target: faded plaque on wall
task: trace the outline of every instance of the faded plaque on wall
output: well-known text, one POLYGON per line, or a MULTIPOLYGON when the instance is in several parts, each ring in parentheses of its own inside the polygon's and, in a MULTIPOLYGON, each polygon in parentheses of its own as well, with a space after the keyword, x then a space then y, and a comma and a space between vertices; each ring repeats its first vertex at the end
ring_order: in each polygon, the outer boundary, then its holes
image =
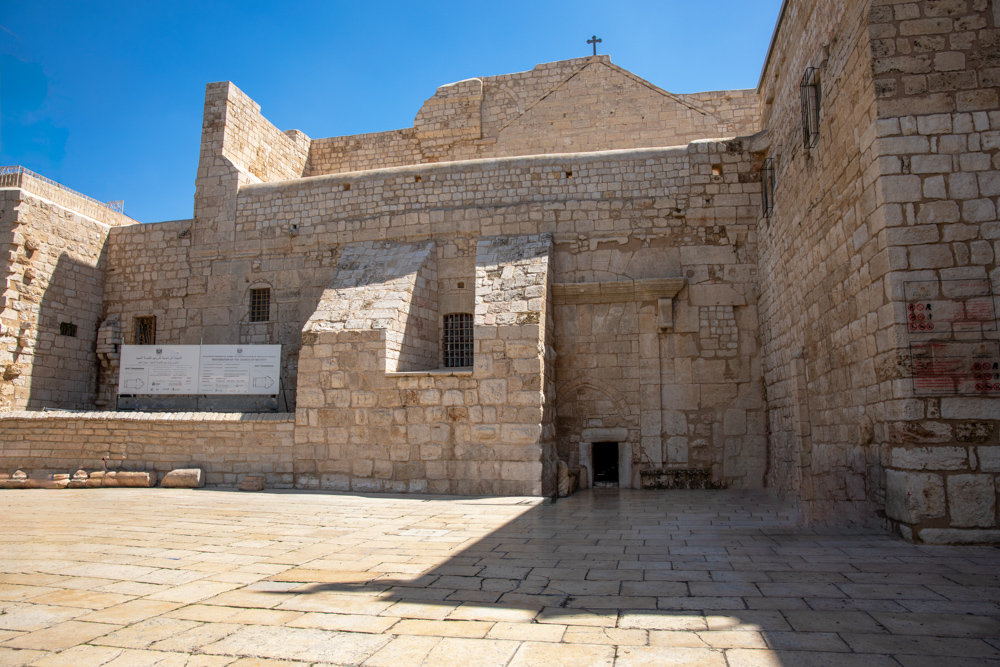
POLYGON ((123 345, 121 349, 118 394, 198 394, 198 371, 200 363, 199 346, 142 345, 123 345))
POLYGON ((243 345, 239 346, 207 345, 202 347, 199 389, 197 393, 204 394, 277 394, 279 385, 280 353, 281 345, 243 345))
POLYGON ((997 330, 995 307, 990 281, 986 279, 946 280, 910 281, 904 283, 904 296, 907 310, 908 330, 911 334, 977 333, 997 330))
POLYGON ((208 345, 204 346, 190 345, 122 345, 118 391, 119 395, 248 395, 274 395, 279 393, 281 345, 208 345))
POLYGON ((992 340, 972 341, 942 341, 912 342, 910 347, 913 370, 914 395, 1000 394, 1000 341, 992 340))

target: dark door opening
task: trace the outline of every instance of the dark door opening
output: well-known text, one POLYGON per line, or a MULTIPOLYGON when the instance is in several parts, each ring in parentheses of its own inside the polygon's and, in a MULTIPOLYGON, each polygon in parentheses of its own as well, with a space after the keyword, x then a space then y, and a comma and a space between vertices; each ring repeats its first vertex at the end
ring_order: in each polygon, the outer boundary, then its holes
POLYGON ((592 457, 594 469, 594 486, 618 486, 619 480, 619 446, 617 442, 597 442, 592 444, 592 457))

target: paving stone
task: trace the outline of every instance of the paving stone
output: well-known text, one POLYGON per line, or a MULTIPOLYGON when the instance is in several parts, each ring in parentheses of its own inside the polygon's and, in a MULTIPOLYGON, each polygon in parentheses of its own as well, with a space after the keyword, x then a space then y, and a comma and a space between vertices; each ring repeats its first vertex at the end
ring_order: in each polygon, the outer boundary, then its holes
MULTIPOLYGON (((315 572, 365 572, 386 563, 412 564, 411 572, 392 576, 401 584, 388 586, 366 574, 345 580, 222 582, 178 577, 136 600, 127 592, 100 590, 95 595, 122 595, 127 600, 101 609, 35 604, 33 600, 0 600, 0 648, 12 655, 17 642, 36 642, 21 655, 55 635, 69 643, 61 653, 31 655, 48 660, 85 653, 142 665, 153 653, 171 662, 189 656, 210 666, 256 660, 303 664, 414 664, 434 653, 434 660, 458 660, 460 643, 443 644, 443 638, 499 642, 483 658, 520 664, 624 660, 624 648, 686 649, 691 660, 713 660, 724 653, 730 664, 880 665, 892 654, 901 663, 955 654, 967 662, 1000 660, 994 645, 1000 608, 995 595, 998 558, 995 548, 917 546, 877 533, 825 536, 803 529, 770 531, 766 522, 738 528, 746 497, 724 494, 689 503, 693 515, 706 507, 730 517, 721 524, 693 522, 688 528, 670 495, 598 496, 581 492, 552 506, 476 505, 449 500, 273 493, 268 506, 246 507, 264 496, 198 490, 197 521, 179 491, 115 513, 107 511, 100 494, 123 493, 121 489, 92 489, 77 510, 111 517, 114 538, 95 538, 75 515, 47 512, 48 496, 16 492, 14 521, 44 521, 56 528, 50 533, 31 532, 33 561, 0 559, 0 586, 43 586, 60 600, 84 605, 95 587, 148 583, 133 580, 8 571, 4 569, 90 572, 90 562, 66 560, 65 539, 95 545, 80 557, 125 560, 170 553, 225 574, 259 566, 268 577, 287 565, 231 561, 230 545, 240 542, 249 550, 280 544, 315 572), (621 545, 616 555, 601 551, 580 571, 629 569, 646 577, 667 572, 688 578, 662 582, 691 592, 657 600, 690 608, 637 609, 623 587, 644 585, 638 580, 560 579, 581 592, 549 597, 515 592, 552 577, 515 563, 505 573, 524 572, 501 602, 445 602, 432 583, 438 570, 460 577, 498 567, 517 545, 544 546, 550 540, 621 545), (662 564, 683 565, 693 562, 653 560, 651 571, 627 551, 640 543, 665 556, 669 547, 714 548, 705 570, 663 570, 662 564), (698 583, 727 586, 730 593, 771 586, 836 586, 841 597, 764 596, 718 596, 716 588, 697 589, 698 583), (475 534, 464 543, 415 541, 399 534, 412 525, 475 534), (66 622, 103 630, 85 641, 58 630, 66 622), (264 512, 282 517, 274 527, 259 521, 264 512), (734 573, 733 580, 712 581, 713 573, 734 573), (599 608, 568 606, 583 599, 599 608), (559 601, 542 609, 538 599, 559 601), (827 556, 812 553, 818 542, 827 556)), ((151 572, 138 567, 132 575, 146 579, 166 569, 151 572)), ((629 654, 636 661, 658 652, 629 654)))
POLYGON ((652 647, 623 647, 619 649, 618 656, 615 662, 616 667, 654 667, 670 665, 689 665, 693 667, 727 667, 726 658, 722 651, 711 649, 667 647, 650 646, 652 647))
POLYGON ((11 648, 21 648, 45 650, 60 650, 93 640, 114 631, 122 626, 99 623, 87 623, 76 621, 66 621, 47 628, 24 634, 4 642, 4 646, 11 648))
POLYGON ((576 667, 581 664, 591 665, 595 667, 612 667, 615 657, 615 648, 608 646, 597 646, 577 644, 564 644, 524 642, 516 652, 508 667, 576 667))

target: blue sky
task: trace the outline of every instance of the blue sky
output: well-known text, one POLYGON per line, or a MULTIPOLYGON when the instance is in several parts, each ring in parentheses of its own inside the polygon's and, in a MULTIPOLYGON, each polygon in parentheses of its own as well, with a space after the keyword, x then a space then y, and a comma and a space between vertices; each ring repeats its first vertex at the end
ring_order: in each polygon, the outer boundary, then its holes
POLYGON ((0 160, 0 164, 19 164, 100 200, 124 199, 126 213, 144 222, 191 217, 205 83, 230 79, 260 104, 264 115, 282 130, 296 128, 315 138, 410 127, 417 110, 439 85, 464 79, 527 70, 539 63, 589 55, 588 37, 595 33, 604 40, 598 48, 617 64, 674 93, 755 87, 781 0, 739 0, 632 2, 557 1, 459 2, 266 2, 108 1, 36 2, 0 4, 0 160))

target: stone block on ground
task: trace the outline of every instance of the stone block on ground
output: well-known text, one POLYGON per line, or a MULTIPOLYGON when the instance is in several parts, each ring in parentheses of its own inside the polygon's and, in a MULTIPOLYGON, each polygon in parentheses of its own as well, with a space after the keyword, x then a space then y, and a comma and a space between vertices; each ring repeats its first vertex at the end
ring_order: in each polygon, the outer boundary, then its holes
POLYGON ((907 523, 917 523, 926 519, 938 518, 945 515, 945 499, 944 484, 941 475, 930 473, 915 473, 893 470, 888 470, 886 474, 886 514, 891 518, 907 523))
POLYGON ((200 488, 205 486, 205 475, 201 468, 189 468, 187 469, 176 469, 171 471, 164 476, 162 481, 161 486, 165 488, 200 488))
POLYGON ((155 486, 157 481, 157 474, 154 472, 120 472, 117 473, 118 485, 124 487, 151 488, 155 486))
POLYGON ((238 485, 238 489, 241 491, 262 491, 265 487, 265 478, 261 475, 246 475, 238 485))

